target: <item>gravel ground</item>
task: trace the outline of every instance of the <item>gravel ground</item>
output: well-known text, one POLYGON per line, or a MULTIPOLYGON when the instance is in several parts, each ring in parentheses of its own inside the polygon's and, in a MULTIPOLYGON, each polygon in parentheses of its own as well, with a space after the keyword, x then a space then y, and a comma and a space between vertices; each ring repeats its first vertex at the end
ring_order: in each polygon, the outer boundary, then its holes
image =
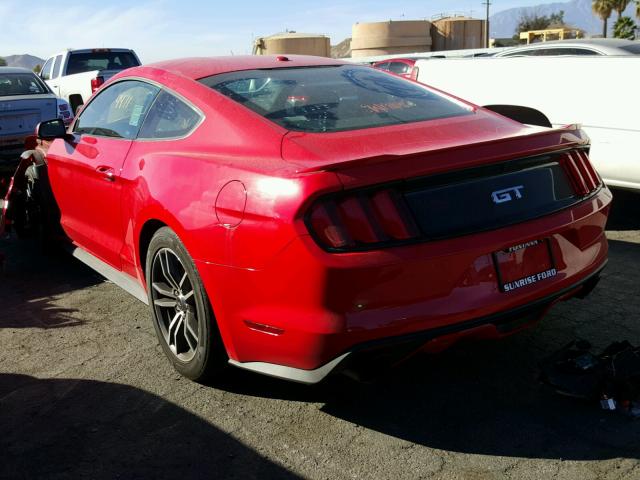
POLYGON ((43 258, 29 244, 10 239, 0 241, 0 248, 8 257, 0 279, 0 478, 306 478, 561 479, 640 479, 640 423, 552 393, 537 382, 538 361, 578 336, 600 347, 620 338, 640 344, 640 197, 616 191, 616 204, 610 227, 610 263, 599 286, 587 300, 572 300, 557 306, 539 326, 503 341, 460 346, 439 356, 420 356, 370 385, 338 377, 318 387, 299 386, 235 370, 215 386, 202 386, 181 378, 170 368, 157 343, 146 307, 70 257, 43 258))

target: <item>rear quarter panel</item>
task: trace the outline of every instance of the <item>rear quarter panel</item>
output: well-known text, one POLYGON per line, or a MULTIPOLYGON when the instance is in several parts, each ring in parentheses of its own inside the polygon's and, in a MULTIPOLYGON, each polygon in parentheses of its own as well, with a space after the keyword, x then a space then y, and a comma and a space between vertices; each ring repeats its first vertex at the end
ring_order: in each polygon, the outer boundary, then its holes
POLYGON ((259 269, 296 237, 294 216, 311 191, 342 188, 334 173, 320 173, 298 176, 295 169, 281 159, 282 129, 205 87, 185 79, 168 77, 161 80, 168 88, 190 100, 206 116, 204 121, 188 138, 173 140, 141 140, 134 142, 122 171, 125 244, 121 254, 125 271, 144 281, 139 241, 140 234, 146 222, 159 221, 171 227, 179 236, 194 260, 248 269, 259 269), (239 182, 245 191, 246 201, 222 199, 219 192, 230 182, 239 182))

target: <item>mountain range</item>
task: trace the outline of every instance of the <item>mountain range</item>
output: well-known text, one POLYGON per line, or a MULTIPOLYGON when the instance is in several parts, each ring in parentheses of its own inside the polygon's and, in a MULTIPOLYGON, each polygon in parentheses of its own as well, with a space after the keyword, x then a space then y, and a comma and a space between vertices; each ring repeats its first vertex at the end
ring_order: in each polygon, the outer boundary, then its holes
POLYGON ((12 67, 17 67, 32 69, 37 65, 43 66, 45 60, 38 57, 26 54, 21 55, 10 55, 3 58, 7 61, 7 66, 12 67))
MULTIPOLYGON (((592 0, 572 0, 570 1, 553 3, 529 7, 515 8, 510 9, 499 12, 490 17, 490 29, 492 38, 508 38, 514 35, 520 19, 524 14, 533 15, 549 15, 560 11, 564 11, 564 19, 566 24, 585 30, 589 34, 602 34, 602 20, 592 13, 592 0)), ((635 18, 635 3, 632 1, 625 13, 625 15, 635 18)), ((614 24, 618 14, 614 13, 609 21, 609 29, 612 30, 614 24)))

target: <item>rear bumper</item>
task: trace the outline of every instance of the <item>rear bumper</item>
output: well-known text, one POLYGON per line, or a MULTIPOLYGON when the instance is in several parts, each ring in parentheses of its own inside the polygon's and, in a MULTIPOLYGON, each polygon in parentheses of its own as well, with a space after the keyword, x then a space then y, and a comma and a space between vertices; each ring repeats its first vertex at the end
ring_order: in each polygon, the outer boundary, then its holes
POLYGON ((409 343, 410 350, 417 344, 444 345, 460 336, 497 337, 508 335, 538 319, 554 303, 590 289, 607 260, 607 243, 604 230, 611 202, 611 192, 602 187, 595 195, 577 205, 549 216, 492 231, 451 239, 368 252, 333 254, 322 251, 309 236, 295 239, 262 269, 241 269, 200 262, 196 263, 212 304, 220 330, 232 364, 271 375, 313 384, 335 368, 343 368, 363 357, 359 352, 389 341, 395 346, 409 343), (507 293, 500 291, 491 253, 543 237, 551 242, 559 273, 556 277, 507 293))
POLYGON ((239 368, 274 377, 306 384, 318 383, 331 373, 347 371, 352 375, 360 377, 383 370, 426 346, 431 342, 444 338, 455 341, 467 335, 497 338, 516 332, 539 320, 554 304, 565 298, 576 296, 584 299, 595 287, 599 281, 604 266, 580 282, 549 296, 504 312, 451 325, 400 336, 383 338, 356 345, 348 351, 317 368, 310 370, 301 369, 263 362, 241 362, 231 359, 229 363, 239 368))

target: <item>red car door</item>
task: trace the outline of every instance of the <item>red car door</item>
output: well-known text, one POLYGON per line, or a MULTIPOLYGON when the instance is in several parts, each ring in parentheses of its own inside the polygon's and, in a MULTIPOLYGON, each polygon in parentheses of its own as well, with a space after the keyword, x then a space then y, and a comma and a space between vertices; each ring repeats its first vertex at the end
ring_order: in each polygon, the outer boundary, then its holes
POLYGON ((50 182, 61 213, 61 223, 66 233, 78 245, 117 269, 121 268, 120 254, 124 243, 124 233, 122 223, 121 202, 122 182, 120 175, 124 162, 143 120, 159 89, 153 85, 138 81, 127 80, 115 83, 101 91, 81 112, 72 128, 73 138, 54 141, 47 154, 50 182))

